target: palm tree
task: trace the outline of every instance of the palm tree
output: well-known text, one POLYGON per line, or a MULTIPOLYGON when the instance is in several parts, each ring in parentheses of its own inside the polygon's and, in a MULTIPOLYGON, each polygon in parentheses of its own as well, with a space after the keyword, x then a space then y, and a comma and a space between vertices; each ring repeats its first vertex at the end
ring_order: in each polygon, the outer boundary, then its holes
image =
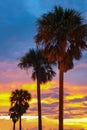
POLYGON ((32 71, 32 79, 35 80, 36 78, 37 82, 37 91, 38 107, 38 130, 42 130, 42 126, 41 111, 41 99, 40 88, 40 84, 43 83, 44 83, 52 79, 55 74, 55 73, 52 69, 47 59, 43 57, 42 50, 35 49, 37 50, 31 49, 32 50, 28 50, 30 51, 24 55, 20 60, 20 63, 18 65, 21 69, 25 69, 28 70, 30 68, 34 69, 32 71))
POLYGON ((63 90, 64 72, 66 72, 68 70, 73 68, 73 61, 74 59, 78 60, 81 58, 83 49, 84 50, 87 49, 87 41, 86 43, 87 35, 87 24, 85 23, 83 18, 80 13, 72 9, 64 9, 61 7, 59 7, 55 6, 53 11, 49 12, 46 14, 42 15, 42 17, 37 20, 37 33, 35 37, 35 39, 37 46, 44 47, 45 56, 46 56, 51 63, 57 62, 58 63, 59 75, 59 130, 63 130, 63 90))
POLYGON ((13 125, 13 130, 15 130, 15 125, 18 120, 19 116, 17 112, 16 113, 16 108, 15 107, 11 107, 9 110, 9 114, 11 119, 12 119, 13 125))
MULTIPOLYGON (((29 103, 28 103, 31 99, 31 94, 26 90, 19 89, 21 90, 16 89, 18 90, 13 91, 10 98, 11 106, 11 110, 15 110, 13 111, 15 115, 16 113, 20 121, 19 122, 20 130, 22 130, 21 123, 21 116, 25 113, 29 106, 29 103)), ((14 116, 13 114, 12 116, 14 116)))

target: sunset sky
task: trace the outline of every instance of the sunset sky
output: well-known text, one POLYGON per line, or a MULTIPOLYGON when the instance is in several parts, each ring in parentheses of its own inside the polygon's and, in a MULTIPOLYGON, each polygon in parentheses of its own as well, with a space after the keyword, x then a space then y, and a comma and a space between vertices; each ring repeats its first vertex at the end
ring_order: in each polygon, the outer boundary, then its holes
MULTIPOLYGON (((36 31, 36 21, 42 14, 46 13, 51 10, 52 10, 55 5, 61 6, 64 8, 71 8, 76 10, 80 12, 85 19, 86 24, 87 22, 87 0, 0 0, 0 116, 0 130, 11 130, 12 128, 12 123, 8 116, 9 115, 4 112, 8 112, 10 106, 9 99, 11 92, 12 91, 16 89, 27 89, 32 95, 32 99, 30 102, 30 107, 27 114, 24 115, 23 120, 23 126, 24 130, 37 130, 37 108, 36 81, 32 81, 31 77, 32 71, 31 69, 27 72, 17 67, 17 65, 19 62, 20 57, 24 55, 30 48, 35 48, 34 35, 35 37, 36 31)), ((83 128, 86 130, 87 126, 87 52, 83 52, 83 56, 81 60, 79 61, 75 61, 75 64, 73 70, 68 71, 65 75, 64 86, 64 121, 66 129, 67 130, 69 129, 67 128, 74 128, 71 130, 76 130, 76 128, 83 128)), ((58 130, 58 81, 59 83, 58 76, 58 71, 56 67, 55 68, 56 73, 56 77, 50 82, 41 86, 42 100, 43 130, 58 130)), ((17 122, 17 126, 16 130, 18 130, 18 124, 17 122)))

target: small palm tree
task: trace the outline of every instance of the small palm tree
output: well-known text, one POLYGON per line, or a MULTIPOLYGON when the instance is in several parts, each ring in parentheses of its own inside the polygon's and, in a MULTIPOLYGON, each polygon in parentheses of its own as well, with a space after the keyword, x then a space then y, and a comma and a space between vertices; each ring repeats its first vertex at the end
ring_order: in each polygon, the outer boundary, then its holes
POLYGON ((29 103, 28 103, 31 99, 31 94, 26 90, 21 90, 23 89, 19 90, 18 89, 14 91, 13 91, 10 98, 11 106, 10 112, 12 110, 14 110, 12 115, 11 113, 11 116, 17 116, 18 117, 20 121, 19 122, 19 127, 20 125, 19 129, 22 130, 21 123, 21 116, 25 113, 29 106, 29 103))
POLYGON ((27 71, 30 67, 31 68, 33 69, 32 74, 32 79, 35 80, 36 78, 37 82, 37 91, 38 107, 38 130, 42 130, 42 126, 41 111, 41 99, 40 88, 40 84, 43 83, 44 83, 51 80, 55 74, 55 73, 52 69, 52 68, 49 63, 47 59, 44 57, 43 58, 42 50, 35 49, 37 50, 32 49, 27 53, 20 59, 20 63, 17 65, 22 69, 26 69, 27 71))
POLYGON ((49 60, 52 63, 56 62, 58 63, 59 75, 59 130, 63 130, 63 87, 64 73, 68 70, 73 68, 73 61, 74 59, 78 60, 81 58, 83 49, 84 50, 87 49, 87 24, 85 24, 84 20, 80 13, 72 9, 64 9, 61 7, 59 7, 55 6, 53 11, 43 15, 42 16, 41 18, 37 20, 38 29, 35 38, 37 45, 41 47, 41 44, 43 48, 44 46, 44 51, 46 56, 49 60))
POLYGON ((15 107, 11 107, 9 110, 9 114, 11 119, 12 119, 13 125, 13 130, 15 130, 15 125, 19 118, 19 116, 17 112, 16 113, 16 108, 15 107))

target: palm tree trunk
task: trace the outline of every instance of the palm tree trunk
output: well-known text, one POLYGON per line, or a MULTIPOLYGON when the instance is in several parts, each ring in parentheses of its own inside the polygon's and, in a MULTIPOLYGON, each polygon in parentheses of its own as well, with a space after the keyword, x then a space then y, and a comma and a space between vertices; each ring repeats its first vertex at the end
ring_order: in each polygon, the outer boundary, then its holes
POLYGON ((22 130, 21 123, 21 117, 20 115, 19 122, 19 130, 22 130))
POLYGON ((63 84, 64 72, 61 70, 59 70, 59 130, 63 130, 63 84))
POLYGON ((15 130, 15 122, 13 122, 13 130, 15 130))
POLYGON ((38 102, 37 100, 38 104, 38 130, 42 130, 42 126, 41 113, 41 101, 40 88, 40 83, 38 77, 37 80, 37 96, 38 102))

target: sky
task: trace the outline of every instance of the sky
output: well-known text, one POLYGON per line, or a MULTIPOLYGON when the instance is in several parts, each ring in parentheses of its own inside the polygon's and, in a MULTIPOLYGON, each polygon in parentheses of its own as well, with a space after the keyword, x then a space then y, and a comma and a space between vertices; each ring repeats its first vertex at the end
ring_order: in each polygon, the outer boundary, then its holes
MULTIPOLYGON (((42 14, 47 13, 47 12, 52 10, 55 5, 60 6, 64 8, 69 8, 74 9, 80 12, 85 19, 86 24, 87 22, 87 0, 0 0, 0 112, 2 112, 1 116, 0 117, 0 130, 5 129, 3 130, 8 130, 12 128, 12 123, 10 119, 9 121, 8 113, 6 116, 5 112, 8 112, 10 106, 9 99, 11 92, 16 89, 27 89, 32 95, 32 99, 30 102, 30 107, 28 111, 28 114, 25 114, 25 118, 23 118, 23 126, 24 130, 33 130, 37 129, 37 105, 36 82, 31 79, 32 70, 30 68, 29 72, 23 71, 25 70, 20 70, 17 65, 18 65, 20 57, 24 55, 30 48, 35 48, 35 44, 34 37, 36 33, 37 29, 36 24, 36 20, 41 17, 42 14), (4 127, 4 123, 10 124, 4 127)), ((86 123, 87 121, 87 52, 85 51, 81 60, 80 61, 76 61, 73 69, 65 73, 64 88, 64 120, 65 128, 68 130, 68 128, 73 128, 73 130, 77 128, 81 129, 82 128, 86 129, 87 127, 86 123)), ((43 130, 57 130, 58 122, 58 81, 59 83, 58 76, 58 71, 56 67, 55 69, 56 73, 57 73, 55 78, 50 82, 41 86, 42 108, 43 130)), ((18 124, 17 124, 16 128, 17 130, 18 128, 18 124)))

